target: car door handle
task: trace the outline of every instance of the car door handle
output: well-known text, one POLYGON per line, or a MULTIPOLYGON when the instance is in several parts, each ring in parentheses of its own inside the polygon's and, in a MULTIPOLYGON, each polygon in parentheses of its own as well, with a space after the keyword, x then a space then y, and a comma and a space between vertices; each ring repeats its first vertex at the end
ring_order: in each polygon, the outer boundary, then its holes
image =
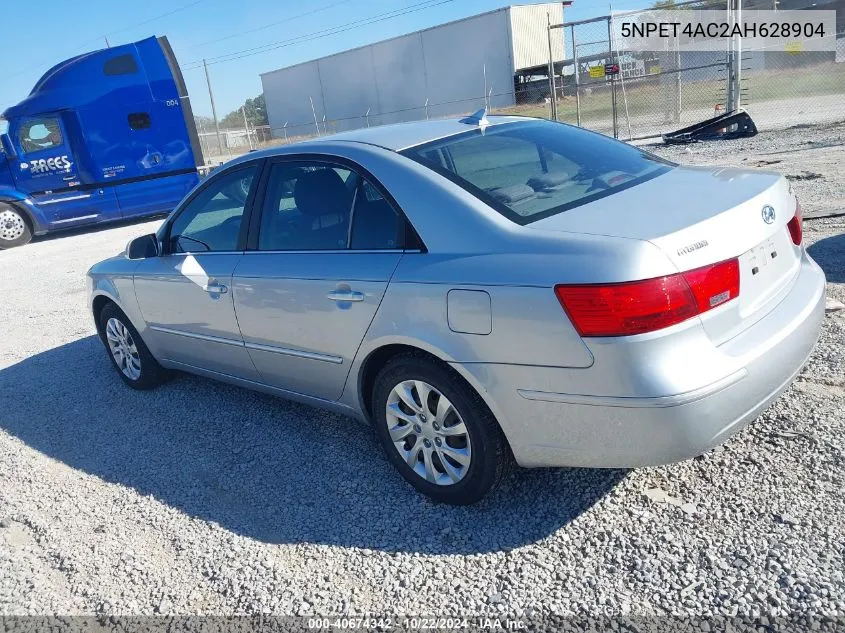
POLYGON ((212 294, 225 294, 228 290, 227 286, 219 283, 211 282, 213 283, 208 283, 204 289, 207 293, 212 294))
POLYGON ((364 294, 356 291, 335 291, 328 293, 327 298, 334 301, 343 302, 359 302, 364 301, 364 294))

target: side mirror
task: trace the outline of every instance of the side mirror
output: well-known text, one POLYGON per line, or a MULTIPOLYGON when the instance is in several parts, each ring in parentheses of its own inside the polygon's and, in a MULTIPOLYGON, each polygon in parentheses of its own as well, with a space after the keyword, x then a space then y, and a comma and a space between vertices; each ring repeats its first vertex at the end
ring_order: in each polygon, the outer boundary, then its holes
POLYGON ((0 137, 0 144, 2 144, 3 150, 7 157, 15 159, 17 158, 17 153, 11 139, 7 133, 3 133, 0 137))
POLYGON ((158 241, 155 234, 149 234, 134 239, 129 242, 126 248, 125 254, 128 259, 133 260, 155 257, 159 255, 158 241))

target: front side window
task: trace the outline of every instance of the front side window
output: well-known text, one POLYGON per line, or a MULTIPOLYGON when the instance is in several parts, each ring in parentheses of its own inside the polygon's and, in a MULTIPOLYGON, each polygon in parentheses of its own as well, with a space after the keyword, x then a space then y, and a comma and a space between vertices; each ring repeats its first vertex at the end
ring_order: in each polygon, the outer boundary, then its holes
POLYGON ((25 122, 20 129, 19 134, 20 145, 24 153, 31 153, 57 147, 63 145, 63 138, 59 121, 57 117, 44 117, 46 118, 31 119, 25 122))
POLYGON ((271 167, 264 201, 258 241, 259 250, 278 251, 344 250, 350 248, 358 250, 376 250, 401 248, 404 224, 393 208, 374 185, 346 167, 325 162, 278 162, 271 167))
POLYGON ((172 253, 233 251, 237 249, 246 202, 254 185, 257 166, 253 164, 212 179, 187 205, 174 220, 170 228, 168 241, 172 253))
POLYGON ((571 126, 542 121, 531 121, 492 126, 484 130, 476 130, 405 150, 403 154, 426 165, 457 183, 518 224, 526 224, 573 208, 633 186, 662 174, 672 168, 673 164, 634 147, 607 137, 571 126))

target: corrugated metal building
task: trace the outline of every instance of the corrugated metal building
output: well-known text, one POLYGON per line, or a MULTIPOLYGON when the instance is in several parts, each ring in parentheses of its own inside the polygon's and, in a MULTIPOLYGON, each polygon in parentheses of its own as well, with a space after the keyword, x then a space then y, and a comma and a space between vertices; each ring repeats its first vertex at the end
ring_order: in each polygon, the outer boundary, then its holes
MULTIPOLYGON (((313 134, 317 125, 321 131, 342 131, 359 127, 450 115, 475 110, 485 105, 485 94, 492 108, 509 106, 516 103, 516 82, 535 74, 546 75, 549 56, 547 23, 558 24, 563 21, 563 5, 559 2, 510 6, 311 61, 261 74, 270 125, 274 136, 313 134)), ((564 59, 564 42, 559 29, 552 40, 552 53, 556 62, 564 59)))

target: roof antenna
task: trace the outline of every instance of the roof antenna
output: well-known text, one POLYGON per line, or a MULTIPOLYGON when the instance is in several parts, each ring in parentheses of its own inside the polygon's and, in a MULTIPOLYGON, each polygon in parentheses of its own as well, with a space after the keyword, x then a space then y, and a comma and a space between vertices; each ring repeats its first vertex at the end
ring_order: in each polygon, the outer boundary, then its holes
POLYGON ((487 106, 466 117, 459 120, 461 124, 476 125, 483 130, 485 128, 490 124, 487 118, 487 106))

